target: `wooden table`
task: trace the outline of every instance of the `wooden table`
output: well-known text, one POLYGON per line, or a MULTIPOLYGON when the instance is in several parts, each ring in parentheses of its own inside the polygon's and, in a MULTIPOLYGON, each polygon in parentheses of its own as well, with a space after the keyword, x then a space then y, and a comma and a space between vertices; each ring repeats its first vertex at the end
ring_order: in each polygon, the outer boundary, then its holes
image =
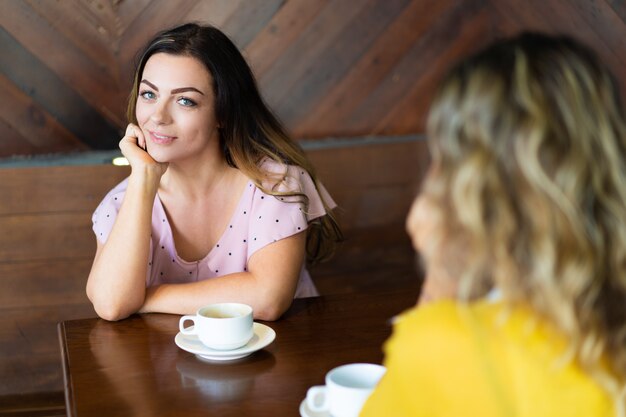
POLYGON ((72 320, 60 323, 58 328, 62 354, 67 412, 68 416, 218 416, 298 416, 300 404, 310 386, 323 384, 325 372, 341 364, 356 362, 380 363, 383 358, 382 345, 391 333, 390 318, 415 304, 417 294, 413 290, 383 294, 342 295, 295 300, 291 308, 278 322, 265 323, 277 332, 276 340, 264 349, 236 362, 208 363, 177 347, 173 340, 178 331, 179 316, 162 314, 135 315, 121 322, 109 322, 99 319, 72 320))

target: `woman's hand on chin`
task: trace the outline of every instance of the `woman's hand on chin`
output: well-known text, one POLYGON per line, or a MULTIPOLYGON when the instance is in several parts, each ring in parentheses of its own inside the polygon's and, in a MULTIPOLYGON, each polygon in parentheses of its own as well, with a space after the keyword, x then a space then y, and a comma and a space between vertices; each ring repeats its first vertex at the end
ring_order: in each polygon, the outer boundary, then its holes
POLYGON ((146 140, 142 131, 138 126, 131 123, 127 126, 125 136, 120 140, 119 145, 120 150, 131 166, 133 173, 138 171, 149 174, 155 175, 158 181, 168 168, 168 163, 162 163, 155 161, 152 157, 146 150, 146 140))

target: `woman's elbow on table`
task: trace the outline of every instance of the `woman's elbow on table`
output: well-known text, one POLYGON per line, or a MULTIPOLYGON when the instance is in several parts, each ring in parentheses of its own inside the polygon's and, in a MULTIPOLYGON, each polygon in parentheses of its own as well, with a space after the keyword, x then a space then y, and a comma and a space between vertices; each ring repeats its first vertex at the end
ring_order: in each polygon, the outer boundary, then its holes
POLYGON ((263 308, 254 311, 254 317, 259 320, 266 321, 274 321, 278 320, 287 309, 288 308, 279 308, 276 306, 267 306, 263 308))
POLYGON ((278 296, 275 294, 267 294, 258 298, 258 304, 254 307, 254 317, 259 320, 266 321, 276 321, 284 314, 291 305, 293 300, 293 294, 289 297, 282 295, 278 296))
POLYGON ((104 297, 101 295, 95 295, 88 290, 87 291, 87 295, 97 315, 101 318, 108 321, 118 321, 126 318, 138 310, 139 309, 132 309, 126 303, 117 302, 109 297, 104 297))
POLYGON ((94 309, 97 315, 101 318, 108 321, 118 321, 126 318, 130 316, 134 312, 132 311, 129 312, 118 307, 110 304, 109 305, 102 303, 98 305, 94 303, 94 309))

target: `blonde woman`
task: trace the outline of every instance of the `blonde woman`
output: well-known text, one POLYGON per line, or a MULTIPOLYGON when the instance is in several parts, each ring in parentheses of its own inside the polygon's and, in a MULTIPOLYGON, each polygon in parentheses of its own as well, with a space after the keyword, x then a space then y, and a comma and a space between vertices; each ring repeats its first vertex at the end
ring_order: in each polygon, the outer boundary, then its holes
POLYGON ((140 55, 128 108, 129 125, 120 143, 121 151, 131 164, 131 175, 108 193, 93 215, 93 228, 97 238, 97 251, 87 283, 87 293, 98 315, 108 320, 120 320, 135 312, 194 313, 200 306, 214 302, 241 302, 253 306, 255 318, 274 321, 289 307, 294 297, 314 296, 318 293, 305 267, 305 260, 313 262, 328 255, 341 234, 330 211, 335 204, 317 179, 309 162, 262 100, 251 71, 238 49, 224 34, 214 27, 186 24, 157 34, 140 55))
POLYGON ((406 225, 416 248, 422 255, 427 271, 426 302, 400 316, 385 347, 388 372, 364 408, 361 416, 624 416, 624 390, 626 379, 626 127, 615 81, 590 50, 570 38, 526 34, 499 42, 459 64, 444 80, 433 102, 427 126, 433 162, 406 225), (481 297, 493 285, 502 295, 495 301, 481 297), (455 296, 439 298, 452 290, 455 296))

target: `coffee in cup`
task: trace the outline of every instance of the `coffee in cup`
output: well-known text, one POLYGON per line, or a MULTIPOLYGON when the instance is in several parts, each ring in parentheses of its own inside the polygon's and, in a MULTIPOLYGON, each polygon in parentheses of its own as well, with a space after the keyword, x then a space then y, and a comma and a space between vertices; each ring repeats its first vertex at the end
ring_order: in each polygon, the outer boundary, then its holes
POLYGON ((187 335, 197 335, 199 339, 206 347, 216 350, 232 350, 246 345, 254 335, 253 330, 253 308, 245 304, 235 303, 219 303, 205 306, 199 309, 195 315, 186 315, 180 318, 179 327, 181 333, 187 335), (193 327, 184 327, 184 323, 188 321, 193 322, 193 327))
POLYGON ((357 417, 367 399, 371 394, 386 371, 385 367, 380 365, 364 363, 356 363, 339 366, 327 373, 325 379, 326 386, 314 386, 308 390, 306 399, 307 407, 314 412, 327 412, 334 417, 357 417))

